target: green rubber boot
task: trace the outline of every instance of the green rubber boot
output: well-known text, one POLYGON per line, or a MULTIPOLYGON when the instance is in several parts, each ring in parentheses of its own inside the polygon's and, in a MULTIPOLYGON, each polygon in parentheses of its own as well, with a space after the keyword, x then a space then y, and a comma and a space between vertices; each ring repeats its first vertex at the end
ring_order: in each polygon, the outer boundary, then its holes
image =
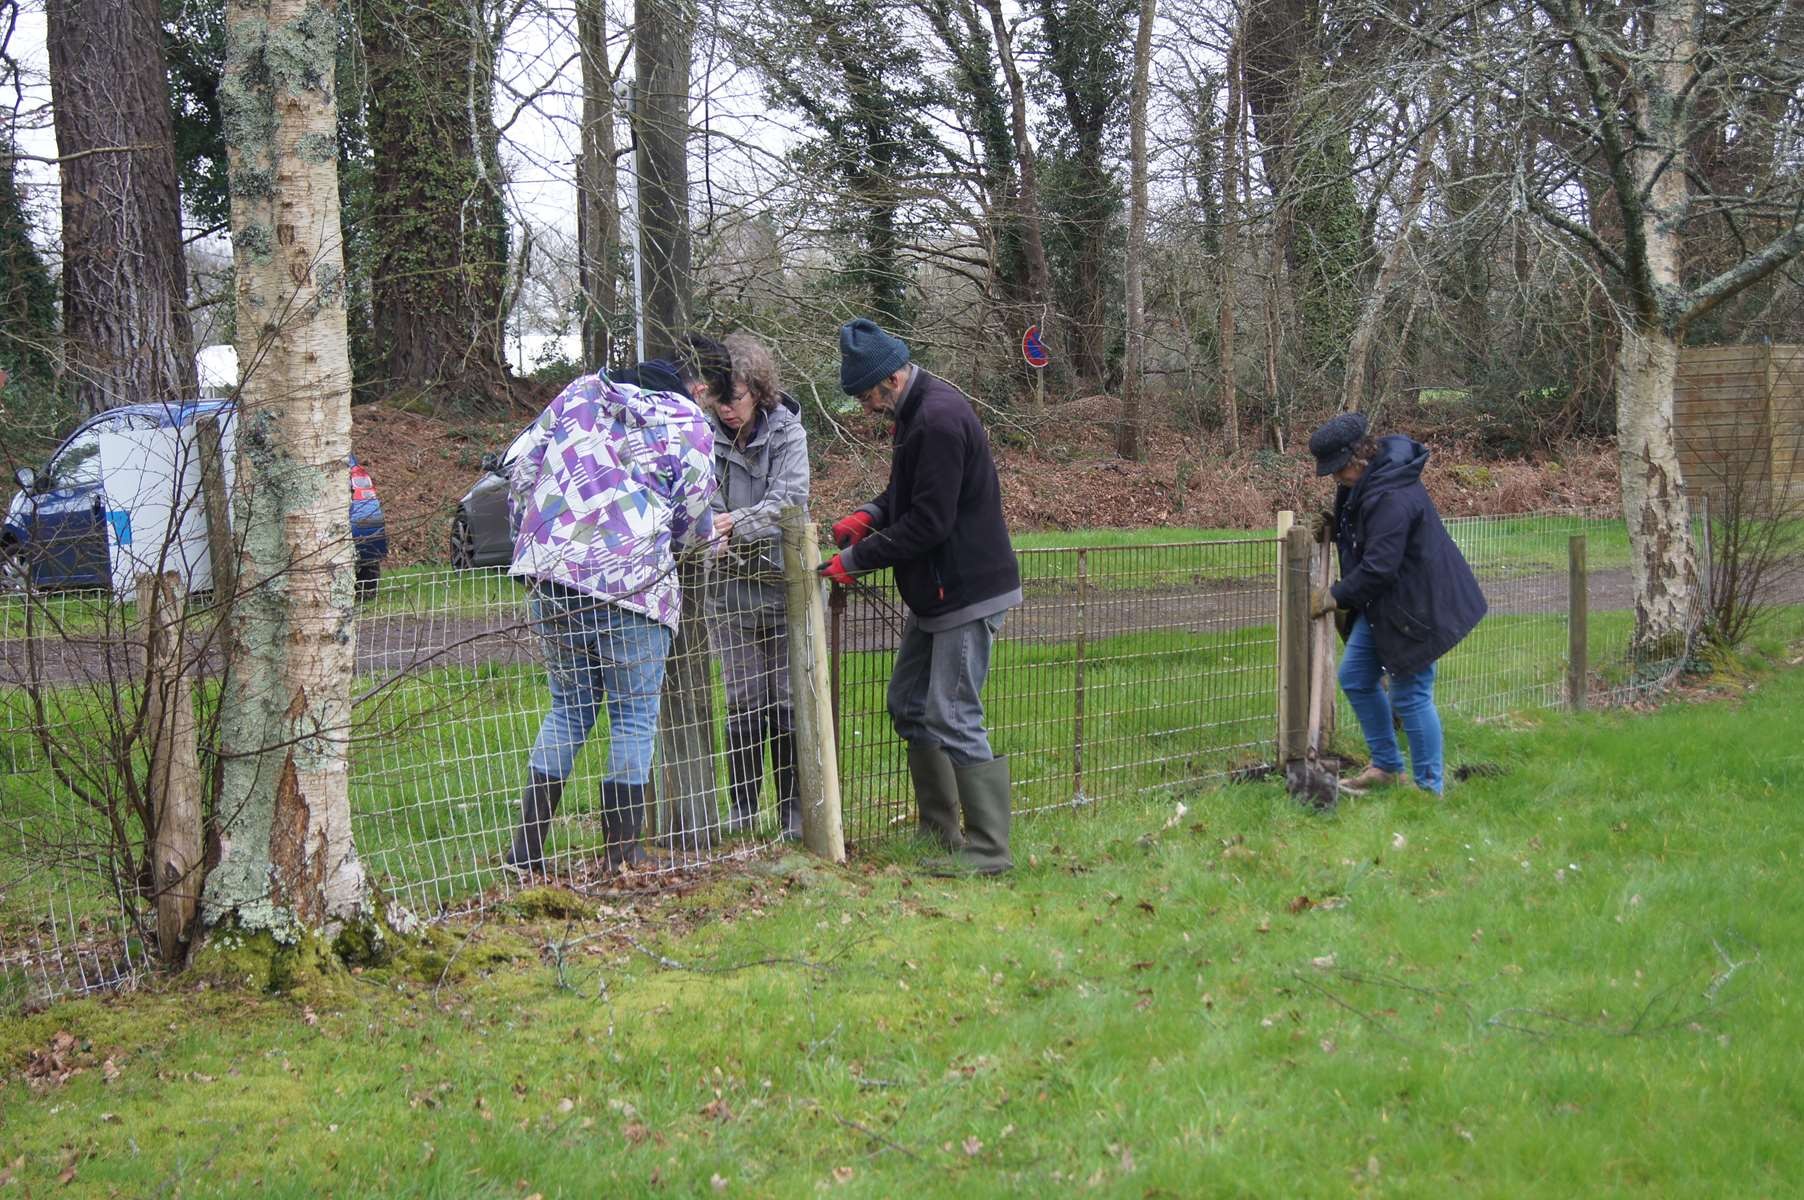
POLYGON ((950 861, 939 866, 935 873, 993 875, 1011 870, 1014 864, 1009 849, 1011 814, 1009 765, 1005 755, 986 762, 955 769, 959 800, 964 816, 965 844, 953 851, 950 861))
POLYGON ((959 791, 954 766, 942 748, 925 742, 909 742, 906 756, 917 799, 920 834, 947 851, 956 851, 964 842, 959 826, 959 791))

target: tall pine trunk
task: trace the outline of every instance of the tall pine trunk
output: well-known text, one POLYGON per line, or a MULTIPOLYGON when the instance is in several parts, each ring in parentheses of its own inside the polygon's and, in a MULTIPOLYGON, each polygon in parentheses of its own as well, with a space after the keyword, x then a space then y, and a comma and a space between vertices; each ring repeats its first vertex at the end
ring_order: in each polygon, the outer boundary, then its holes
POLYGON ((62 190, 63 314, 67 370, 79 409, 90 413, 130 402, 170 402, 193 396, 197 386, 182 245, 180 196, 157 0, 52 0, 47 4, 49 57, 62 190))
POLYGON ((227 8, 227 66, 222 84, 237 291, 237 350, 244 373, 236 437, 238 460, 234 518, 240 544, 238 599, 227 622, 228 670, 221 699, 220 859, 206 883, 204 920, 273 933, 281 941, 302 930, 330 928, 365 914, 369 890, 351 837, 347 752, 355 636, 346 457, 350 449, 350 386, 337 178, 334 73, 338 24, 330 0, 234 0, 227 8))

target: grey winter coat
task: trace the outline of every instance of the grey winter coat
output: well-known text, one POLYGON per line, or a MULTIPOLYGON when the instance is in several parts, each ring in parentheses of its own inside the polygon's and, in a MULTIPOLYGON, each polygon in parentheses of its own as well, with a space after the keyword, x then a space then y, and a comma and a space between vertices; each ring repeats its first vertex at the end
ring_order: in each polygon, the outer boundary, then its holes
POLYGON ((723 554, 714 561, 707 607, 712 615, 754 622, 784 612, 785 600, 779 518, 782 508, 807 504, 810 481, 806 435, 796 402, 785 394, 776 409, 759 415, 758 424, 748 444, 741 449, 715 416, 714 469, 719 488, 712 503, 713 513, 732 513, 735 524, 723 554))

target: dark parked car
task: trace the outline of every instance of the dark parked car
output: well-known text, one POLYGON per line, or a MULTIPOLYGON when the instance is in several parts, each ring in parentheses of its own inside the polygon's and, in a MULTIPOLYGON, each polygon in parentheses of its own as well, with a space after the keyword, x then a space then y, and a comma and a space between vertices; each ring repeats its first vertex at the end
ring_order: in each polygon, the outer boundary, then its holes
POLYGON ((514 540, 508 508, 508 472, 530 428, 519 433, 503 454, 484 454, 482 461, 482 475, 460 499, 452 521, 449 545, 450 563, 457 568, 507 566, 512 560, 514 540))
MULTIPOLYGON (((84 421, 60 445, 41 472, 22 467, 14 475, 20 490, 13 498, 0 531, 0 566, 10 582, 42 589, 123 588, 142 570, 176 570, 194 590, 211 587, 212 574, 199 489, 199 456, 194 423, 203 416, 218 417, 228 491, 235 473, 236 404, 228 400, 201 400, 169 405, 135 404, 108 410, 84 421)), ((357 597, 373 596, 388 549, 384 515, 368 470, 349 456, 350 525, 356 551, 357 597)))

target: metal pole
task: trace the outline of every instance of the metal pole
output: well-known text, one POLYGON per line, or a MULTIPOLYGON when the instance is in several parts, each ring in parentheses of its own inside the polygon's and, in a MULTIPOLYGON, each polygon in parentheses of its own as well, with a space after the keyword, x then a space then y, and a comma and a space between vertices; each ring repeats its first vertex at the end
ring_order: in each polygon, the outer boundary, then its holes
POLYGON ((1581 534, 1569 538, 1569 586, 1568 609, 1569 642, 1567 676, 1568 705, 1575 711, 1582 711, 1588 703, 1588 603, 1587 538, 1581 534))
POLYGON ((1080 547, 1077 552, 1077 620, 1074 699, 1073 803, 1078 805, 1084 802, 1083 779, 1086 659, 1087 551, 1080 547))

